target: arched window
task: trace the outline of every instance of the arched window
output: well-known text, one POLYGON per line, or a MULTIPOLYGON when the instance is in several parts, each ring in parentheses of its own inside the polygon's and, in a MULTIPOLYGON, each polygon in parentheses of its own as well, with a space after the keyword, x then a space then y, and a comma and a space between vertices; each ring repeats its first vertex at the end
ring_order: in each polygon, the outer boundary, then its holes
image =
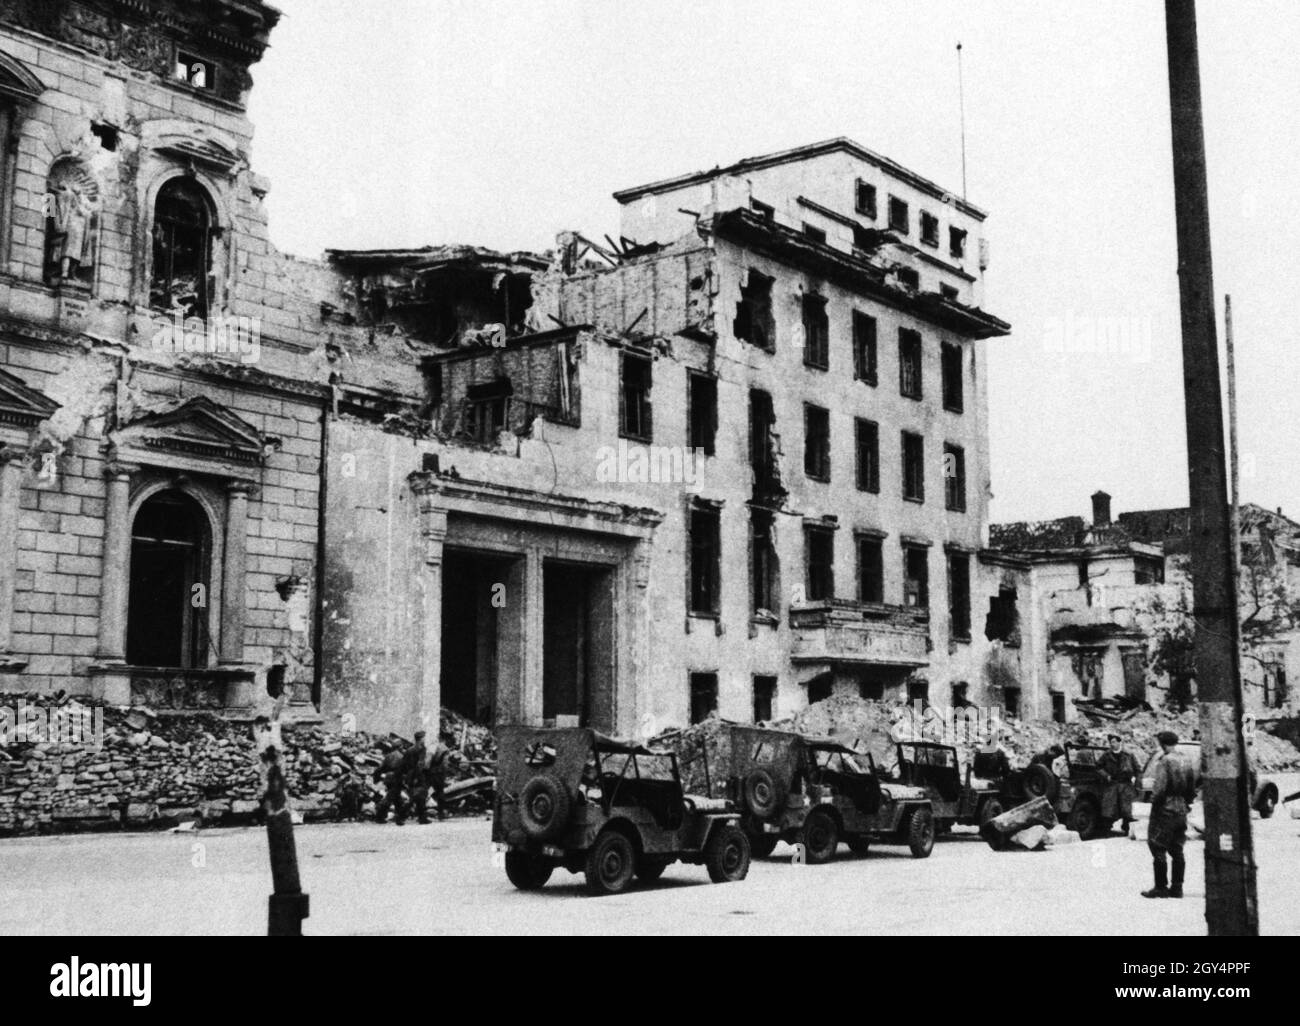
POLYGON ((132 532, 127 638, 127 660, 130 665, 189 669, 206 667, 210 645, 208 623, 211 539, 207 516, 195 498, 174 489, 151 496, 137 511, 132 532))
POLYGON ((151 306, 171 311, 179 311, 185 316, 206 317, 210 300, 212 269, 212 211, 208 196, 200 186, 189 178, 176 178, 167 182, 160 191, 156 203, 153 230, 153 267, 151 289, 151 306))
POLYGON ((50 285, 77 284, 88 286, 93 283, 99 224, 100 190, 97 181, 84 165, 76 160, 63 160, 54 165, 48 181, 45 203, 46 234, 45 257, 45 282, 50 285))

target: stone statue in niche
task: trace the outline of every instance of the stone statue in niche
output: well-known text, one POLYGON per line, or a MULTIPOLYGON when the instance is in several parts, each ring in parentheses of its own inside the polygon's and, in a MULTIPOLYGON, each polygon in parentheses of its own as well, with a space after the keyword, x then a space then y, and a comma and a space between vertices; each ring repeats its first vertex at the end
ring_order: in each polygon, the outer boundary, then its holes
POLYGON ((100 192, 98 184, 84 166, 75 161, 65 161, 56 166, 50 178, 45 204, 47 227, 46 266, 47 278, 51 284, 79 281, 88 285, 93 277, 99 220, 100 192))

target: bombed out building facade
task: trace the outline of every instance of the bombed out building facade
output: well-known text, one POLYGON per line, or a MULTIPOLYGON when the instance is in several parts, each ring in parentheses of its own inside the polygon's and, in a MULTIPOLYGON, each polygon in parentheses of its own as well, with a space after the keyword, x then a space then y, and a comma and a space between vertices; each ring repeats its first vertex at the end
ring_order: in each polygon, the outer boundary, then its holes
POLYGON ((851 140, 836 139, 616 193, 623 220, 618 240, 562 231, 549 253, 506 253, 473 246, 328 252, 320 262, 285 257, 270 246, 264 200, 271 185, 252 171, 245 100, 278 13, 253 0, 192 4, 111 0, 31 3, 0 1, 0 129, 7 133, 0 212, 0 690, 79 693, 113 703, 250 715, 274 704, 355 729, 408 732, 445 706, 482 721, 579 723, 641 736, 716 713, 740 721, 777 719, 830 694, 996 705, 1015 682, 988 624, 1007 606, 1005 569, 988 549, 987 343, 1011 329, 985 309, 986 215, 979 208, 851 140))

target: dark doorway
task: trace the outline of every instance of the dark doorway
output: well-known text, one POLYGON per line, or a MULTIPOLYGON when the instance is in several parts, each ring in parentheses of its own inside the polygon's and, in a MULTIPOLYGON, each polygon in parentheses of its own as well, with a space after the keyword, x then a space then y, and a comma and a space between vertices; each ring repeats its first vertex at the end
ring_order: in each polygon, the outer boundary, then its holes
POLYGON ((177 490, 167 490, 150 497, 136 513, 132 534, 126 656, 130 665, 189 669, 207 666, 208 639, 210 536, 206 514, 193 498, 177 490))
POLYGON ((548 560, 543 569, 543 719, 558 724, 569 723, 609 731, 614 729, 613 570, 548 560))
POLYGON ((519 597, 511 595, 508 586, 510 560, 466 552, 448 551, 444 559, 441 664, 441 704, 467 718, 489 725, 494 723, 497 710, 497 694, 499 621, 502 613, 512 601, 519 602, 519 597))

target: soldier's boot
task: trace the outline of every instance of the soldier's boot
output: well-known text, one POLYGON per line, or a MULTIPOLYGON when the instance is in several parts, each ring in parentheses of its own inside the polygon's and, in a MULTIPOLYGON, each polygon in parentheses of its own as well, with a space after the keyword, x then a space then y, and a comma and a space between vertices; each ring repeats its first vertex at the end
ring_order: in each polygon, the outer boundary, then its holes
POLYGON ((386 820, 388 812, 388 806, 386 802, 382 801, 377 804, 375 812, 375 818, 378 823, 382 823, 386 820))
POLYGON ((1173 857, 1172 879, 1168 894, 1172 898, 1183 898, 1183 885, 1185 873, 1185 859, 1180 855, 1173 857))
POLYGON ((1164 898, 1169 896, 1168 883, 1168 867, 1163 854, 1159 859, 1153 860, 1153 865, 1155 884, 1152 889, 1141 892, 1143 897, 1150 898, 1164 898))

